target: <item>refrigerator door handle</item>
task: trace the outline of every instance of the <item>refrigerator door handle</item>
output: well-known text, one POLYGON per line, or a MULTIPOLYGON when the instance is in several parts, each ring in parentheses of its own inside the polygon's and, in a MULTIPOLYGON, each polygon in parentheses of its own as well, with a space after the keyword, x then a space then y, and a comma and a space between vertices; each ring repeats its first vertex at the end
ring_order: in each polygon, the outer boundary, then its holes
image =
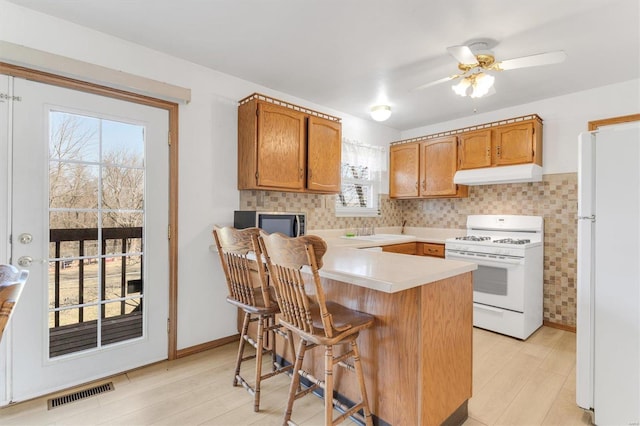
POLYGON ((595 215, 590 215, 592 216, 579 216, 578 215, 577 220, 590 220, 591 222, 595 222, 595 215))

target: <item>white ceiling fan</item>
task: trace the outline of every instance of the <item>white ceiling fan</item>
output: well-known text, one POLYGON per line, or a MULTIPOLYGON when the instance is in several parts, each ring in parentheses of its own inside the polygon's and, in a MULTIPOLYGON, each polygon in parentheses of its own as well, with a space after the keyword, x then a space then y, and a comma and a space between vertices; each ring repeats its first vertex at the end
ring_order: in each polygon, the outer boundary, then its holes
POLYGON ((459 95, 477 98, 495 92, 493 88, 494 76, 486 71, 504 71, 529 67, 553 64, 563 62, 567 56, 564 51, 557 51, 532 55, 500 61, 496 61, 494 54, 488 48, 488 41, 477 41, 464 45, 448 47, 447 51, 458 61, 458 67, 461 72, 417 87, 416 90, 420 90, 452 80, 459 79, 461 80, 451 88, 459 95))

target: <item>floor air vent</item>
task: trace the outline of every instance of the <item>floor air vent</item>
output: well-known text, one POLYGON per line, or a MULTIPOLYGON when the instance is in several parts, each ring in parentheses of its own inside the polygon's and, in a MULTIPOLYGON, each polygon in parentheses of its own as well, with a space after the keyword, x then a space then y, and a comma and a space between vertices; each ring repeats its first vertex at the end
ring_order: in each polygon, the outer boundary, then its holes
POLYGON ((108 383, 102 384, 94 387, 78 391, 70 394, 64 395, 54 398, 48 400, 48 409, 50 410, 69 403, 83 399, 114 390, 113 381, 108 383))

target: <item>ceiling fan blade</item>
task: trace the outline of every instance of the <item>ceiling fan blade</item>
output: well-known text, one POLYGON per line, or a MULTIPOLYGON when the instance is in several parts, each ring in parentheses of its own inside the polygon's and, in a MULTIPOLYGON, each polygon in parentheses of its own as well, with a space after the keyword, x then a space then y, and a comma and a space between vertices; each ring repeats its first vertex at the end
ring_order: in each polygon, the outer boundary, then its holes
POLYGON ((452 76, 447 77, 428 83, 424 84, 415 88, 414 90, 421 90, 452 80, 460 76, 458 75, 454 75, 452 76))
POLYGON ((563 62, 567 56, 564 51, 557 51, 553 52, 545 53, 516 58, 499 62, 496 65, 496 69, 503 70, 508 70, 536 66, 552 64, 563 62))
POLYGON ((469 47, 465 45, 459 46, 452 46, 447 48, 447 50, 459 63, 468 65, 472 65, 478 63, 477 59, 469 47))

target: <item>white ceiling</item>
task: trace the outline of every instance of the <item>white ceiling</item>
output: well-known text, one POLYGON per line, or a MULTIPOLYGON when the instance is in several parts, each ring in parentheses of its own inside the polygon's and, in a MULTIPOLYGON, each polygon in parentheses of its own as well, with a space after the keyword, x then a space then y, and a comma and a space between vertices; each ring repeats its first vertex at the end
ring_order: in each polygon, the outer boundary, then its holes
POLYGON ((9 0, 14 3, 83 25, 336 110, 367 119, 369 107, 383 101, 392 106, 393 115, 385 124, 396 129, 404 130, 497 109, 640 77, 640 1, 632 0, 304 0, 9 0), (475 100, 456 96, 446 83, 419 91, 413 90, 416 86, 457 73, 457 64, 445 48, 482 38, 493 40, 495 57, 500 60, 563 49, 569 55, 565 63, 502 72, 496 75, 495 95, 475 100))

